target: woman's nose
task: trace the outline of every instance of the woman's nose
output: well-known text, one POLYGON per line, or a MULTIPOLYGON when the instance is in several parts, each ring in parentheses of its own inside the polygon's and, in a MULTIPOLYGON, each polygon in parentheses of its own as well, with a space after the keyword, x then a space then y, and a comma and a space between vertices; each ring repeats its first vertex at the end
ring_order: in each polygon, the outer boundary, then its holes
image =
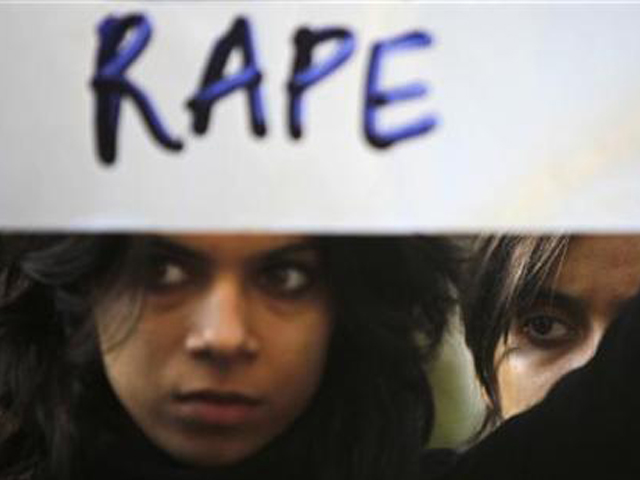
POLYGON ((257 352, 257 343, 251 332, 248 315, 250 308, 240 279, 233 275, 221 276, 213 281, 211 286, 201 298, 197 307, 192 313, 189 322, 189 328, 186 339, 186 348, 191 354, 223 360, 251 356, 257 352))

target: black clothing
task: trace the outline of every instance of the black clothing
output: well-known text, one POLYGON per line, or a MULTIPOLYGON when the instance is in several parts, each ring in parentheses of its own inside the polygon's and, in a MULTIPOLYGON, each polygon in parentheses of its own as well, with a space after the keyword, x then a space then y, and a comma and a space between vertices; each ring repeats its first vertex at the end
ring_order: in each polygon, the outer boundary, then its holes
POLYGON ((452 480, 463 479, 505 479, 640 478, 640 457, 636 452, 640 447, 640 298, 638 295, 621 316, 609 329, 603 339, 596 355, 587 365, 567 375, 550 391, 545 400, 530 410, 509 420, 471 450, 461 455, 446 479, 452 480))

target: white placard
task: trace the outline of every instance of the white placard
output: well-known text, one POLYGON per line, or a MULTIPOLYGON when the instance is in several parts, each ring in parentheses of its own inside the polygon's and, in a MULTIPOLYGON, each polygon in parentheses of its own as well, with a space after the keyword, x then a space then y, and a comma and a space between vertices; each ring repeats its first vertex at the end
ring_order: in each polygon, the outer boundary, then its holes
MULTIPOLYGON (((640 4, 577 4, 252 3, 49 3, 0 4, 0 228, 289 230, 324 231, 452 231, 501 228, 532 229, 639 229, 640 217, 640 4), (150 24, 151 40, 121 76, 145 94, 169 133, 184 143, 181 152, 166 148, 153 137, 131 95, 92 87, 92 80, 115 78, 96 64, 101 43, 97 27, 109 16, 118 22, 139 14, 150 24), (209 128, 203 135, 193 132, 194 115, 186 103, 203 90, 203 77, 215 48, 239 19, 244 17, 251 42, 234 44, 223 72, 227 79, 244 71, 243 47, 255 49, 255 65, 262 76, 255 91, 262 100, 267 131, 261 138, 252 131, 248 88, 239 89, 213 103, 209 128), (303 138, 291 137, 288 86, 297 54, 293 36, 304 26, 313 34, 329 29, 351 35, 331 37, 311 50, 311 68, 326 64, 353 40, 355 48, 340 66, 301 93, 303 138), (121 105, 116 127, 117 151, 109 166, 99 154, 96 130, 97 98, 107 98, 111 91, 111 105, 121 105), (364 133, 367 97, 380 136, 418 121, 434 122, 434 128, 380 149, 364 133), (377 84, 366 86, 375 45, 408 36, 418 41, 380 52, 377 84), (425 88, 426 93, 384 105, 375 105, 373 95, 412 85, 425 88)), ((143 34, 139 23, 130 28, 104 66, 116 61, 143 34)))

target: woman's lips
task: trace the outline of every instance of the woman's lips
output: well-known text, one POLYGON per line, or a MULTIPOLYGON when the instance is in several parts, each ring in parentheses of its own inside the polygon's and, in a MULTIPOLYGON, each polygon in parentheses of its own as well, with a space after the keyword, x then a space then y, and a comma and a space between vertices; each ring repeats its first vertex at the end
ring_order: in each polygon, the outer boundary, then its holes
POLYGON ((234 392, 221 392, 209 390, 203 390, 176 394, 174 398, 178 416, 189 423, 203 426, 222 427, 232 427, 251 422, 259 413, 264 402, 259 398, 234 392))

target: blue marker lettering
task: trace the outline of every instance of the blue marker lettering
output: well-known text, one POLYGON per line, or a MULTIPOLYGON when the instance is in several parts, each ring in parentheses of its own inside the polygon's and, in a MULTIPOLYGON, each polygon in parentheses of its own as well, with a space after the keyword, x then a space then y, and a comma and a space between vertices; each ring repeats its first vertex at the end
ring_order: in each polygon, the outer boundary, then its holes
POLYGON ((253 133, 258 136, 264 136, 267 130, 264 110, 260 87, 262 75, 258 68, 256 55, 249 22, 244 18, 240 17, 234 23, 228 34, 220 39, 216 44, 202 80, 200 90, 188 101, 188 106, 193 113, 193 128, 196 133, 202 134, 207 131, 210 119, 211 110, 215 102, 227 95, 239 89, 246 89, 248 93, 250 113, 253 133), (231 76, 223 77, 224 68, 231 53, 236 48, 241 48, 244 58, 244 68, 239 72, 231 76))
POLYGON ((378 108, 394 102, 422 97, 427 93, 426 87, 418 82, 387 90, 383 90, 380 85, 380 71, 382 59, 385 54, 389 54, 395 51, 427 47, 432 43, 432 38, 427 34, 420 31, 403 35, 390 40, 379 42, 373 45, 369 66, 366 89, 364 120, 365 136, 371 145, 378 148, 386 148, 399 141, 427 133, 436 126, 438 120, 433 116, 424 116, 409 124, 385 132, 378 129, 376 116, 378 108))
POLYGON ((296 49, 296 54, 294 62, 292 77, 288 84, 289 100, 289 130, 292 137, 297 139, 302 136, 302 94, 307 89, 332 73, 348 60, 355 48, 355 38, 348 30, 339 28, 330 28, 314 31, 304 27, 299 29, 294 38, 296 49), (334 55, 321 64, 312 65, 312 51, 318 44, 331 39, 340 39, 340 44, 334 55))
POLYGON ((111 15, 101 22, 98 30, 100 41, 97 63, 97 72, 93 78, 92 84, 96 97, 96 129, 99 158, 107 165, 115 162, 117 150, 117 131, 122 97, 127 95, 131 97, 141 113, 149 129, 158 142, 168 149, 175 151, 181 150, 183 146, 182 142, 167 131, 152 104, 144 92, 125 77, 126 70, 138 57, 145 48, 151 37, 152 29, 148 20, 142 15, 131 15, 120 18, 111 15), (124 46, 120 46, 129 30, 133 30, 130 42, 124 46))

